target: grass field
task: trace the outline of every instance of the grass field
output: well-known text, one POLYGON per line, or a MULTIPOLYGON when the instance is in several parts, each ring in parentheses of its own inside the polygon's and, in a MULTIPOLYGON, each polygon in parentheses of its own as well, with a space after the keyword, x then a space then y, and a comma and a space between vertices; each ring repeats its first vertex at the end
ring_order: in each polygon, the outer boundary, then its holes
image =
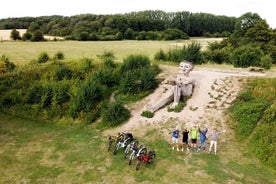
POLYGON ((161 50, 166 51, 173 48, 180 47, 193 41, 201 44, 203 50, 208 44, 208 43, 222 40, 219 38, 194 38, 190 40, 168 41, 123 41, 89 41, 85 42, 75 41, 59 41, 37 42, 26 42, 18 41, 0 42, 0 56, 5 55, 13 62, 17 64, 17 65, 29 63, 32 59, 37 59, 41 52, 47 52, 51 58, 53 55, 60 51, 64 53, 65 59, 70 60, 78 59, 86 57, 87 58, 97 59, 97 55, 102 54, 106 51, 112 51, 116 57, 116 61, 120 62, 127 56, 131 54, 143 54, 148 55, 152 60, 157 51, 161 50))
POLYGON ((158 130, 149 130, 145 137, 137 137, 140 142, 155 150, 157 154, 157 160, 152 164, 143 164, 140 170, 136 171, 135 166, 136 162, 129 166, 127 160, 124 160, 122 149, 115 155, 107 151, 107 137, 103 136, 102 131, 96 129, 92 126, 65 126, 41 123, 18 118, 0 113, 0 183, 111 183, 199 183, 261 183, 270 184, 275 183, 276 179, 276 173, 266 168, 253 158, 248 155, 241 154, 242 145, 233 141, 226 142, 222 147, 226 148, 217 155, 200 153, 192 153, 172 151, 167 141, 160 135, 158 130))

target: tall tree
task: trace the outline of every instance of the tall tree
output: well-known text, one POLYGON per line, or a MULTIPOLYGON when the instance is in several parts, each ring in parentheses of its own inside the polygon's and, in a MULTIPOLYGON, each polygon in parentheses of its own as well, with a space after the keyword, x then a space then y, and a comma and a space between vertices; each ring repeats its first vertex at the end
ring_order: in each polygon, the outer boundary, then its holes
POLYGON ((11 32, 10 37, 12 40, 20 40, 21 39, 19 31, 18 31, 15 29, 14 28, 11 32))

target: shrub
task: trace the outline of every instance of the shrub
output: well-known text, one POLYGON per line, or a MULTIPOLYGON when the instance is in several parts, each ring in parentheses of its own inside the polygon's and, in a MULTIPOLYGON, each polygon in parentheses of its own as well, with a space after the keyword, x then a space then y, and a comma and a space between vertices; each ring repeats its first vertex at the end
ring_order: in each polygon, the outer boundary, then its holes
POLYGON ((86 115, 85 120, 86 124, 90 124, 94 122, 99 118, 101 117, 101 108, 102 108, 100 104, 99 104, 94 108, 92 109, 94 110, 89 111, 86 115))
POLYGON ((140 92, 141 81, 140 80, 136 80, 138 79, 138 75, 137 72, 128 72, 123 75, 125 76, 121 78, 119 87, 119 91, 124 94, 136 94, 140 92))
POLYGON ((32 34, 29 32, 25 32, 22 37, 23 42, 24 41, 29 40, 32 38, 32 34))
POLYGON ((16 68, 16 65, 8 59, 8 57, 4 55, 2 55, 0 59, 0 61, 3 61, 5 66, 4 68, 6 68, 6 70, 10 72, 16 68))
POLYGON ((135 33, 133 29, 129 28, 127 28, 127 29, 124 33, 124 38, 130 40, 136 39, 135 38, 135 33))
POLYGON ((155 77, 157 73, 155 73, 157 72, 153 70, 150 68, 144 68, 141 72, 141 89, 144 90, 150 90, 155 89, 158 85, 158 83, 155 77))
POLYGON ((78 112, 83 111, 87 112, 91 110, 102 100, 103 96, 103 90, 101 86, 92 79, 94 78, 91 78, 89 79, 79 87, 77 94, 75 104, 76 102, 76 108, 78 112))
POLYGON ((41 52, 39 55, 38 59, 38 63, 47 63, 45 62, 49 61, 50 58, 47 52, 41 52))
POLYGON ((57 52, 53 58, 55 60, 63 60, 64 58, 64 54, 60 51, 58 52, 57 52))
POLYGON ((86 58, 84 58, 80 60, 79 64, 80 66, 80 70, 81 70, 85 73, 89 72, 92 68, 93 67, 92 63, 92 59, 86 58))
POLYGON ((15 29, 14 28, 11 32, 10 37, 12 40, 20 40, 21 39, 19 31, 18 31, 15 29))
POLYGON ((119 125, 130 118, 130 114, 129 110, 124 107, 121 103, 116 101, 117 102, 111 102, 105 106, 102 110, 103 123, 105 127, 106 126, 113 127, 119 125))
POLYGON ((249 45, 244 45, 234 50, 232 58, 232 62, 235 68, 236 67, 240 67, 244 68, 252 66, 260 66, 260 61, 263 54, 262 50, 259 48, 253 47, 249 45))
POLYGON ((208 59, 215 63, 221 64, 224 63, 229 63, 230 61, 230 53, 227 51, 223 49, 218 49, 211 51, 209 54, 209 55, 208 59))
POLYGON ((167 57, 165 53, 161 48, 154 56, 154 59, 160 61, 166 61, 167 59, 167 57))
POLYGON ((199 43, 197 43, 193 42, 193 43, 188 45, 186 49, 183 50, 185 50, 185 54, 183 59, 190 61, 195 64, 202 64, 202 55, 200 51, 201 47, 199 43))
POLYGON ((7 72, 8 71, 6 66, 5 62, 0 60, 0 74, 3 74, 7 72))
POLYGON ((138 54, 136 55, 131 55, 124 59, 123 63, 120 68, 120 72, 121 74, 126 73, 126 72, 140 69, 144 67, 150 67, 150 60, 148 56, 138 54))
POLYGON ((179 102, 174 108, 168 107, 168 112, 181 112, 184 108, 186 106, 186 102, 179 102))
POLYGON ((32 104, 36 104, 40 103, 42 95, 43 95, 43 89, 41 85, 40 84, 36 84, 32 86, 28 89, 27 93, 26 98, 27 103, 32 104))
POLYGON ((106 85, 110 87, 113 86, 119 82, 117 81, 115 76, 113 70, 109 68, 101 67, 101 68, 94 72, 93 72, 92 76, 93 80, 94 80, 101 84, 106 85))
POLYGON ((211 43, 208 45, 208 49, 212 51, 219 49, 221 49, 225 46, 220 42, 216 42, 218 41, 211 43))
POLYGON ((94 41, 99 40, 99 38, 97 34, 96 33, 92 33, 89 35, 90 39, 90 40, 94 41))
POLYGON ((203 57, 201 52, 200 51, 201 47, 200 44, 196 43, 192 42, 194 43, 188 45, 187 47, 185 46, 180 49, 176 48, 177 49, 170 49, 167 54, 164 54, 163 51, 159 51, 156 55, 155 53, 155 59, 165 59, 168 61, 172 61, 178 63, 184 60, 186 60, 190 61, 195 64, 200 64, 202 63, 202 59, 203 57))
POLYGON ((167 59, 168 61, 172 61, 178 63, 184 59, 185 57, 185 47, 181 48, 183 49, 170 49, 167 55, 167 59))
POLYGON ((162 35, 162 39, 167 40, 185 39, 188 39, 189 38, 186 33, 185 33, 182 31, 178 29, 169 28, 167 29, 164 31, 163 31, 162 35))
POLYGON ((114 61, 113 58, 109 57, 105 57, 107 58, 104 58, 104 62, 103 65, 105 68, 114 69, 118 66, 117 65, 114 61))
POLYGON ((81 32, 76 34, 76 39, 79 41, 86 41, 90 39, 89 33, 85 31, 81 32))
POLYGON ((65 102, 69 101, 70 97, 69 92, 70 87, 69 83, 65 81, 60 81, 62 82, 55 83, 53 86, 53 94, 52 103, 59 105, 65 102))
POLYGON ((145 117, 150 118, 154 117, 154 113, 153 113, 149 111, 143 111, 141 115, 141 116, 145 117))
POLYGON ((71 70, 67 65, 63 64, 59 64, 56 70, 54 75, 54 79, 58 81, 65 80, 63 79, 67 80, 71 79, 72 75, 72 71, 71 70))
POLYGON ((264 68, 265 69, 270 69, 272 65, 272 58, 268 55, 263 55, 265 56, 261 57, 260 67, 264 68))
POLYGON ((115 39, 118 40, 122 40, 123 38, 123 34, 121 32, 117 32, 115 35, 115 39))
POLYGON ((114 53, 111 51, 104 51, 104 53, 103 54, 99 56, 102 60, 104 60, 108 58, 112 60, 116 59, 115 58, 114 53))
POLYGON ((41 41, 45 41, 44 37, 41 31, 40 30, 36 30, 36 32, 35 30, 31 38, 31 41, 35 41, 36 42, 41 41))
POLYGON ((43 89, 42 95, 41 97, 41 101, 40 103, 43 108, 48 107, 50 107, 52 103, 53 93, 53 87, 49 84, 48 84, 44 86, 43 89))

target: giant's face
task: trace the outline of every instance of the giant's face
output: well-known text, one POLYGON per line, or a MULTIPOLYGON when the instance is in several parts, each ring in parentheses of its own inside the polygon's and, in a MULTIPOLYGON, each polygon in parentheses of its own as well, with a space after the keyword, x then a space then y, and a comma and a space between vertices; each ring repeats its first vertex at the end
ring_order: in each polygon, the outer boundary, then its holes
POLYGON ((193 67, 192 63, 186 61, 182 61, 179 66, 179 68, 184 74, 188 74, 193 68, 193 67))

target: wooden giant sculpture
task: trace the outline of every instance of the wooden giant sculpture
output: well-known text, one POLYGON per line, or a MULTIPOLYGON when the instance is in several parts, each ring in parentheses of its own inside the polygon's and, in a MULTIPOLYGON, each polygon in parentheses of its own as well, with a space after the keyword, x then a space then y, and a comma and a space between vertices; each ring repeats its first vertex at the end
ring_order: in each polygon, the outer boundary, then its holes
POLYGON ((165 85, 164 89, 165 91, 157 102, 153 104, 150 104, 147 108, 147 110, 153 113, 165 105, 172 102, 173 100, 172 108, 176 106, 179 102, 181 96, 189 96, 192 94, 193 86, 192 80, 190 78, 189 74, 193 69, 193 64, 190 62, 186 61, 182 61, 179 65, 179 70, 180 70, 176 77, 176 78, 165 81, 165 85))

